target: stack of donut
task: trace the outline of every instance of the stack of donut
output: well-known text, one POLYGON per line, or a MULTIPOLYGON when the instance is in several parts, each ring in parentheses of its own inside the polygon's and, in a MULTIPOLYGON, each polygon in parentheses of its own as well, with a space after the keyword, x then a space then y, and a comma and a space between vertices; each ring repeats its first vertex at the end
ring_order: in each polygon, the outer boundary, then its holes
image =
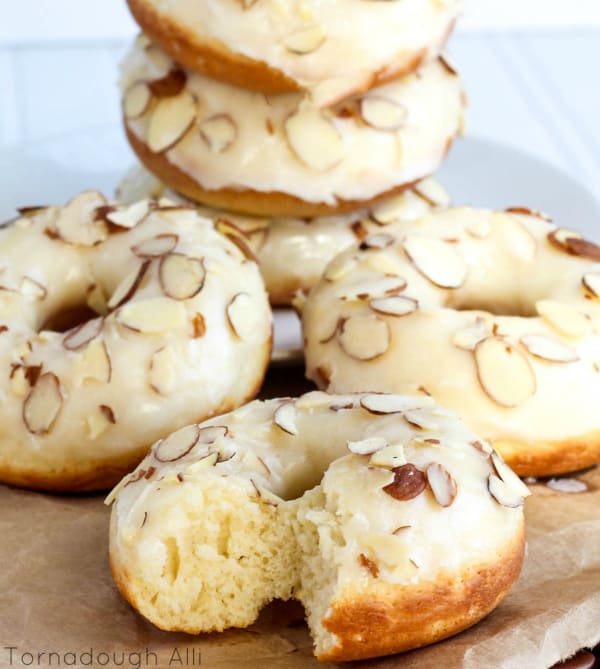
MULTIPOLYGON (((418 215, 420 209, 438 208, 448 204, 444 189, 428 182, 421 188, 416 184, 436 171, 462 128, 465 100, 461 80, 441 52, 451 32, 461 5, 459 0, 349 0, 323 3, 314 0, 281 3, 273 0, 161 1, 129 0, 129 7, 144 33, 136 41, 121 68, 123 118, 129 143, 145 167, 169 189, 192 201, 215 209, 203 212, 222 222, 221 230, 247 244, 247 237, 255 236, 254 247, 265 241, 266 233, 275 256, 286 258, 281 269, 264 261, 267 286, 273 305, 289 305, 295 291, 313 286, 327 262, 362 234, 357 224, 351 237, 347 228, 366 219, 377 225, 380 219, 372 213, 380 207, 389 221, 418 215), (411 200, 420 199, 416 214, 410 215, 411 200), (247 218, 240 226, 236 214, 247 218), (408 192, 408 205, 401 194, 408 192)), ((127 182, 120 196, 130 199, 127 182)))

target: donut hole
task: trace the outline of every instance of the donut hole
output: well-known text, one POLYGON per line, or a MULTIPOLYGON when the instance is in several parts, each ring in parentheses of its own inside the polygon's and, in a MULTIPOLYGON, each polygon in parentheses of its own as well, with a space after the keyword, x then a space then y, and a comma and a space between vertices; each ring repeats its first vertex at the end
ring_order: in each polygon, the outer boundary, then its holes
POLYGON ((99 314, 89 307, 86 303, 66 306, 47 317, 40 328, 40 330, 62 333, 66 332, 91 320, 98 317, 99 314))
POLYGON ((472 295, 461 295, 459 290, 449 296, 446 306, 457 311, 483 311, 497 316, 521 317, 526 318, 535 317, 537 314, 535 303, 524 299, 523 295, 497 295, 491 296, 478 294, 472 295))

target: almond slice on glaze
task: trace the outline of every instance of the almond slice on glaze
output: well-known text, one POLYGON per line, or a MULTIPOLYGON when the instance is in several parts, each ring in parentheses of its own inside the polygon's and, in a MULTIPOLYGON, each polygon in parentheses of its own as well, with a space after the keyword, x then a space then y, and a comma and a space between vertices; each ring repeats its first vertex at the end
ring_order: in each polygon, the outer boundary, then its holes
POLYGON ((431 431, 437 431, 440 426, 435 414, 432 411, 425 408, 418 408, 406 411, 403 415, 404 419, 412 426, 420 430, 431 431))
POLYGON ((428 482, 434 496, 439 505, 446 508, 452 505, 457 493, 457 485, 455 480, 445 467, 438 463, 433 463, 428 466, 426 472, 428 482))
POLYGON ((351 286, 339 295, 339 300, 352 301, 357 300, 361 301, 376 298, 394 295, 402 291, 406 288, 407 284, 406 280, 400 276, 387 277, 386 275, 378 278, 365 281, 360 284, 351 286))
POLYGON ((86 191, 74 198, 64 206, 58 215, 55 223, 57 235, 64 241, 68 243, 86 246, 93 246, 108 238, 108 230, 104 221, 96 220, 96 209, 106 206, 107 202, 101 193, 94 191, 86 191))
POLYGON ((140 81, 131 85, 124 94, 123 103, 123 111, 124 115, 127 120, 133 120, 141 117, 149 108, 152 101, 152 93, 147 83, 140 81))
POLYGON ((97 338, 95 338, 87 344, 84 348, 80 350, 79 356, 76 362, 76 369, 79 377, 83 382, 90 381, 105 383, 109 383, 112 377, 112 363, 105 342, 97 338))
POLYGON ((600 261, 600 246, 583 238, 581 234, 575 231, 563 228, 558 228, 548 234, 547 238, 550 244, 555 248, 571 255, 582 257, 597 261, 600 261))
POLYGON ((211 151, 216 154, 224 153, 236 140, 238 132, 237 126, 231 117, 226 114, 219 114, 202 121, 199 125, 199 130, 202 137, 211 151))
POLYGON ((360 406, 367 411, 375 415, 383 415, 397 413, 424 408, 434 404, 434 401, 428 397, 406 396, 374 393, 365 395, 360 399, 360 406))
POLYGON ((200 429, 198 443, 206 445, 210 445, 214 443, 218 440, 224 438, 228 435, 229 431, 226 426, 208 426, 200 429))
POLYGON ((154 457, 160 462, 172 462, 180 459, 189 453, 198 442, 200 435, 200 430, 199 426, 194 424, 185 427, 175 432, 159 442, 154 449, 154 457))
POLYGON ((248 293, 237 293, 231 300, 226 308, 226 316, 231 329, 238 338, 243 340, 250 339, 255 332, 259 324, 259 320, 254 301, 248 293))
POLYGON ((382 437, 372 437, 357 441, 347 441, 347 447, 350 452, 359 455, 371 455, 387 447, 388 443, 386 439, 382 437))
POLYGON ((552 300, 540 300, 535 305, 538 314, 550 325, 561 334, 575 338, 581 338, 590 334, 592 330, 592 325, 590 320, 582 313, 570 305, 560 302, 552 300))
POLYGON ((492 331, 485 319, 481 318, 477 318, 476 320, 465 328, 455 332, 452 338, 452 344, 462 350, 473 351, 479 342, 491 335, 492 331))
POLYGON ((358 261, 356 257, 350 255, 349 257, 341 255, 332 260, 327 267, 323 275, 325 280, 331 282, 335 282, 347 275, 358 265, 358 261))
POLYGON ((163 396, 167 396, 173 393, 177 388, 177 377, 176 370, 177 358, 171 345, 166 345, 153 353, 150 360, 149 371, 149 385, 156 393, 163 396))
POLYGON ((400 295, 374 299, 369 302, 370 308, 377 313, 384 315, 396 317, 401 317, 409 315, 418 310, 419 306, 418 301, 412 298, 400 295))
POLYGON ((88 321, 68 331, 63 338, 63 345, 65 349, 72 351, 77 351, 82 349, 90 343, 94 339, 99 336, 102 331, 104 322, 103 318, 97 318, 88 321))
POLYGON ((297 411, 293 401, 286 401, 278 407, 273 416, 273 421, 280 429, 289 434, 294 436, 298 434, 298 430, 296 424, 297 411))
POLYGON ((63 403, 63 398, 58 377, 52 373, 46 373, 41 375, 25 399, 23 406, 23 419, 29 432, 36 435, 48 434, 57 418, 63 403))
POLYGON ((408 463, 393 469, 394 475, 394 480, 389 484, 383 487, 384 492, 399 501, 408 501, 420 495, 425 489, 427 484, 427 480, 423 472, 416 468, 413 464, 408 463))
POLYGON ((380 233, 376 234, 372 234, 364 237, 360 245, 360 250, 369 250, 373 249, 380 250, 384 249, 395 243, 396 238, 390 235, 380 233))
POLYGON ((288 118, 285 123, 286 136, 292 150, 299 160, 312 169, 320 172, 329 170, 336 166, 344 158, 344 145, 341 137, 333 123, 323 115, 321 111, 308 109, 299 111, 288 118))
POLYGON ((520 405, 535 394, 537 387, 536 376, 527 357, 503 338, 499 337, 488 337, 477 344, 474 351, 475 359, 479 381, 486 394, 499 405, 510 408, 520 405))
POLYGON ((196 99, 187 91, 183 91, 175 97, 164 98, 158 101, 152 113, 148 129, 147 140, 148 148, 154 153, 161 153, 175 146, 187 133, 195 122, 197 114, 197 106, 196 99))
POLYGON ((167 233, 165 234, 160 234, 137 243, 131 247, 131 251, 137 256, 143 259, 160 257, 172 252, 176 247, 179 240, 179 236, 175 234, 167 233))
POLYGON ((403 444, 392 444, 375 452, 371 457, 369 461, 369 467, 378 467, 392 470, 403 465, 407 464, 403 444))
POLYGON ((42 301, 47 297, 48 292, 45 286, 36 280, 24 275, 21 280, 20 288, 19 292, 25 297, 37 300, 42 301))
POLYGON ((370 361, 386 353, 390 346, 391 338, 389 326, 385 321, 374 315, 354 316, 342 321, 337 331, 337 340, 340 346, 348 356, 363 361, 370 361))
POLYGON ((190 299, 199 293, 204 286, 206 274, 202 260, 177 253, 172 253, 162 257, 159 266, 159 279, 162 291, 166 296, 176 300, 183 300, 190 299))
POLYGON ((434 177, 426 177, 417 183, 412 189, 413 193, 426 202, 432 209, 444 209, 450 206, 451 200, 449 193, 434 177))
POLYGON ((405 250, 411 260, 420 272, 435 285, 444 288, 458 288, 462 286, 468 276, 468 267, 462 258, 451 245, 437 238, 414 236, 408 236, 404 243, 405 250))
POLYGON ((326 36, 319 25, 314 25, 303 28, 288 35, 284 38, 283 43, 286 49, 291 52, 300 55, 311 53, 317 50, 326 40, 326 36))
POLYGON ((120 207, 106 213, 105 219, 115 225, 128 229, 132 229, 144 220, 150 211, 150 200, 142 200, 126 207, 120 207))
POLYGON ((377 130, 388 131, 392 131, 400 129, 406 122, 408 115, 408 111, 402 104, 398 102, 380 95, 370 95, 363 98, 360 103, 360 113, 362 118, 366 124, 377 130))
POLYGON ((542 335, 529 335, 521 338, 521 342, 526 349, 535 357, 551 362, 568 363, 578 361, 579 357, 576 351, 570 346, 558 340, 542 335))
POLYGON ((182 303, 171 299, 158 297, 127 304, 120 308, 116 313, 116 319, 119 324, 131 330, 145 334, 151 334, 184 327, 187 323, 185 307, 182 303))
POLYGON ((552 223, 553 219, 548 215, 543 212, 526 207, 520 206, 516 207, 510 207, 506 209, 507 212, 515 214, 528 216, 537 218, 544 221, 548 223, 552 223))
POLYGON ((133 270, 127 275, 124 278, 114 291, 107 304, 108 309, 112 310, 121 306, 133 297, 143 280, 150 265, 150 261, 147 260, 133 270))
POLYGON ((490 475, 488 479, 488 489, 492 496, 501 504, 510 508, 518 507, 523 505, 525 497, 532 495, 527 487, 502 459, 495 451, 491 456, 491 460, 495 473, 490 475))
POLYGON ((595 298, 600 298, 600 273, 594 272, 589 272, 584 275, 582 279, 582 283, 586 290, 590 292, 595 298))

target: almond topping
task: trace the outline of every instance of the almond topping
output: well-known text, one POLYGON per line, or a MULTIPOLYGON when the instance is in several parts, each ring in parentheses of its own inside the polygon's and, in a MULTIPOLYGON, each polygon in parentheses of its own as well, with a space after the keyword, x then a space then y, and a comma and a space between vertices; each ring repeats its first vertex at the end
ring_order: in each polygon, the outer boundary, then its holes
POLYGON ((229 431, 226 426, 208 426, 200 429, 198 443, 206 445, 210 445, 214 443, 218 440, 224 438, 228 435, 229 431))
POLYGON ((364 238, 360 245, 360 250, 378 249, 379 250, 384 249, 392 245, 397 240, 393 236, 385 234, 371 234, 364 238))
POLYGON ((591 321, 582 313, 570 305, 551 300, 542 300, 535 303, 536 309, 538 314, 550 325, 561 334, 575 338, 581 338, 590 334, 592 329, 591 321))
POLYGON ((149 382, 150 386, 157 394, 165 396, 172 394, 177 388, 177 375, 176 371, 177 359, 175 353, 170 345, 166 345, 153 353, 150 360, 149 375, 149 382))
POLYGON ((377 130, 388 131, 396 130, 402 127, 406 121, 408 114, 407 109, 400 103, 385 97, 378 95, 369 95, 361 100, 360 107, 360 111, 362 118, 366 124, 377 130))
POLYGON ((427 484, 427 480, 423 472, 416 468, 413 464, 407 463, 392 470, 394 474, 394 480, 383 488, 384 492, 399 501, 408 501, 420 495, 425 489, 427 484))
POLYGON ((62 407, 63 401, 59 379, 55 374, 48 372, 40 376, 23 403, 23 418, 28 431, 36 435, 47 434, 51 429, 62 407))
POLYGON ((412 189, 414 193, 428 204, 432 209, 444 209, 450 206, 451 201, 448 191, 435 179, 431 177, 427 177, 418 182, 412 189))
POLYGON ((307 109, 298 112, 287 119, 285 123, 285 130, 288 141, 293 152, 305 165, 317 171, 326 171, 331 169, 341 162, 344 156, 344 147, 342 139, 333 123, 323 115, 320 111, 307 109))
POLYGON ((326 37, 320 26, 315 25, 306 27, 288 35, 284 38, 283 42, 287 50, 293 53, 301 55, 307 54, 316 51, 324 42, 326 37))
POLYGON ((462 330, 455 332, 452 338, 452 344, 461 349, 469 351, 473 351, 479 342, 488 337, 491 333, 488 323, 482 318, 477 318, 474 322, 462 330))
POLYGON ((233 333, 239 338, 243 340, 250 339, 259 326, 260 316, 253 299, 248 293, 237 293, 231 300, 226 308, 226 312, 227 320, 233 333))
POLYGON ((359 555, 359 564, 363 567, 367 569, 373 578, 377 578, 379 574, 379 569, 376 563, 361 552, 359 555))
POLYGON ((163 257, 160 262, 159 269, 159 279, 162 290, 165 295, 176 300, 184 300, 192 298, 200 292, 204 285, 206 273, 201 259, 193 258, 177 253, 173 253, 163 257))
POLYGON ((123 111, 124 115, 127 120, 133 120, 143 116, 148 109, 152 100, 152 94, 147 84, 141 81, 133 84, 128 88, 124 95, 123 102, 123 111))
POLYGON ((108 308, 112 310, 121 306, 133 297, 143 280, 150 265, 150 261, 147 260, 133 270, 122 280, 113 293, 107 304, 108 308))
POLYGON ((583 286, 596 298, 600 298, 600 273, 594 272, 589 272, 584 275, 582 281, 583 286))
POLYGON ((388 316, 401 317, 409 315, 417 311, 419 305, 417 300, 405 296, 398 295, 382 298, 372 299, 369 303, 370 308, 377 313, 388 316))
POLYGON ((172 462, 180 459, 189 453, 198 442, 200 435, 200 428, 195 424, 184 427, 173 433, 164 439, 158 442, 154 448, 154 457, 160 462, 172 462))
POLYGON ((393 470, 398 467, 407 464, 403 444, 393 444, 375 452, 371 457, 369 461, 369 466, 374 467, 379 467, 393 470))
POLYGON ((375 415, 383 415, 403 412, 411 410, 424 408, 434 404, 433 399, 426 397, 406 396, 374 393, 363 396, 360 401, 360 406, 367 411, 375 415))
POLYGON ((102 221, 97 221, 95 215, 97 209, 106 205, 106 200, 101 193, 94 191, 86 191, 77 196, 64 206, 60 212, 56 221, 56 231, 60 238, 67 243, 92 246, 104 241, 108 236, 107 225, 102 221))
POLYGON ((457 493, 457 485, 455 480, 443 465, 437 463, 433 463, 428 466, 426 472, 429 485, 438 504, 443 507, 449 507, 453 502, 457 493))
POLYGON ((382 437, 372 437, 357 441, 348 441, 347 446, 348 450, 353 453, 359 455, 371 455, 384 448, 388 445, 386 439, 382 437))
POLYGON ((584 257, 596 261, 600 261, 600 246, 597 245, 583 238, 581 234, 575 231, 563 228, 558 228, 548 234, 548 240, 550 244, 559 250, 574 256, 584 257))
POLYGON ((142 200, 129 206, 116 208, 106 213, 105 219, 117 226, 128 229, 132 229, 144 220, 150 211, 150 204, 149 200, 142 200))
POLYGON ((274 413, 273 422, 281 429, 285 432, 291 435, 298 435, 298 430, 296 424, 297 411, 293 401, 287 401, 280 405, 274 413))
POLYGON ((407 282, 403 277, 397 276, 390 277, 384 276, 379 278, 374 279, 353 285, 339 294, 339 299, 348 301, 361 300, 365 300, 393 295, 403 291, 407 287, 407 282))
POLYGON ((579 360, 577 352, 570 346, 558 340, 541 335, 529 335, 521 338, 521 342, 530 353, 534 356, 541 359, 553 362, 569 363, 579 360))
POLYGON ((137 256, 144 259, 149 258, 157 258, 165 255, 173 251, 177 245, 179 238, 177 234, 160 234, 142 241, 131 247, 131 251, 137 256))
POLYGON ((154 153, 162 153, 173 147, 183 139, 196 120, 197 108, 196 100, 188 91, 182 91, 179 95, 159 100, 152 113, 148 129, 147 140, 148 148, 154 153))
POLYGON ((47 288, 34 279, 27 276, 25 276, 21 279, 20 292, 22 295, 36 300, 43 301, 47 295, 47 288))
POLYGON ((488 337, 477 344, 474 351, 479 381, 486 394, 499 405, 511 408, 520 405, 535 394, 537 386, 536 377, 529 361, 525 355, 501 337, 488 337))
POLYGON ((338 281, 348 274, 356 267, 358 263, 357 259, 353 256, 347 257, 349 256, 340 255, 330 262, 325 271, 323 276, 326 281, 333 282, 338 281))
POLYGON ((103 318, 96 318, 82 324, 67 332, 63 339, 63 345, 66 350, 77 351, 82 349, 89 344, 89 342, 99 336, 102 331, 104 322, 103 318))
POLYGON ((461 256, 448 243, 436 238, 413 236, 408 236, 404 243, 404 247, 409 257, 421 273, 434 284, 443 288, 458 288, 462 286, 468 276, 468 268, 461 256))
POLYGON ((218 154, 222 153, 228 149, 235 141, 237 137, 238 131, 236 124, 230 116, 226 114, 219 114, 202 121, 199 126, 200 133, 203 139, 213 153, 218 154))
POLYGON ((151 334, 184 327, 187 321, 185 308, 181 302, 177 302, 167 298, 152 298, 133 303, 129 303, 119 309, 116 315, 116 319, 119 324, 130 329, 138 332, 151 334))
POLYGON ((404 419, 412 426, 420 430, 435 431, 439 429, 439 423, 436 419, 436 415, 427 409, 419 408, 406 411, 403 415, 404 419))
POLYGON ((540 211, 531 209, 527 207, 510 207, 505 210, 509 213, 518 214, 538 218, 548 223, 552 223, 552 218, 548 215, 540 211))
POLYGON ((358 360, 365 361, 372 360, 386 353, 390 345, 391 336, 388 324, 375 315, 350 317, 342 322, 337 332, 338 343, 347 355, 358 360))
POLYGON ((103 383, 109 383, 112 376, 112 364, 105 342, 95 337, 81 351, 76 363, 76 368, 79 376, 82 381, 97 381, 103 383))

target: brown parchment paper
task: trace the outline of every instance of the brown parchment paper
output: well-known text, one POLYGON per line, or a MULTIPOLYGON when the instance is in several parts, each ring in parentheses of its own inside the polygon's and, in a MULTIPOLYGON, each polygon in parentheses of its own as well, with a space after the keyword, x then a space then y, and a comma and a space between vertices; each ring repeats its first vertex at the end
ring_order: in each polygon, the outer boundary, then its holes
MULTIPOLYGON (((109 510, 103 504, 103 495, 69 497, 47 495, 0 486, 0 667, 21 666, 48 667, 177 667, 294 669, 324 666, 314 659, 301 608, 293 603, 273 602, 251 628, 195 637, 161 632, 143 619, 122 600, 113 584, 108 566, 107 545, 109 510)), ((532 485, 533 495, 526 503, 528 549, 524 571, 515 588, 497 610, 475 627, 451 639, 417 651, 349 666, 381 669, 545 669, 585 647, 600 643, 600 468, 577 476, 588 484, 587 492, 570 494, 556 492, 541 484, 532 485)), ((296 394, 304 389, 299 370, 284 370, 272 374, 264 395, 296 394)))

